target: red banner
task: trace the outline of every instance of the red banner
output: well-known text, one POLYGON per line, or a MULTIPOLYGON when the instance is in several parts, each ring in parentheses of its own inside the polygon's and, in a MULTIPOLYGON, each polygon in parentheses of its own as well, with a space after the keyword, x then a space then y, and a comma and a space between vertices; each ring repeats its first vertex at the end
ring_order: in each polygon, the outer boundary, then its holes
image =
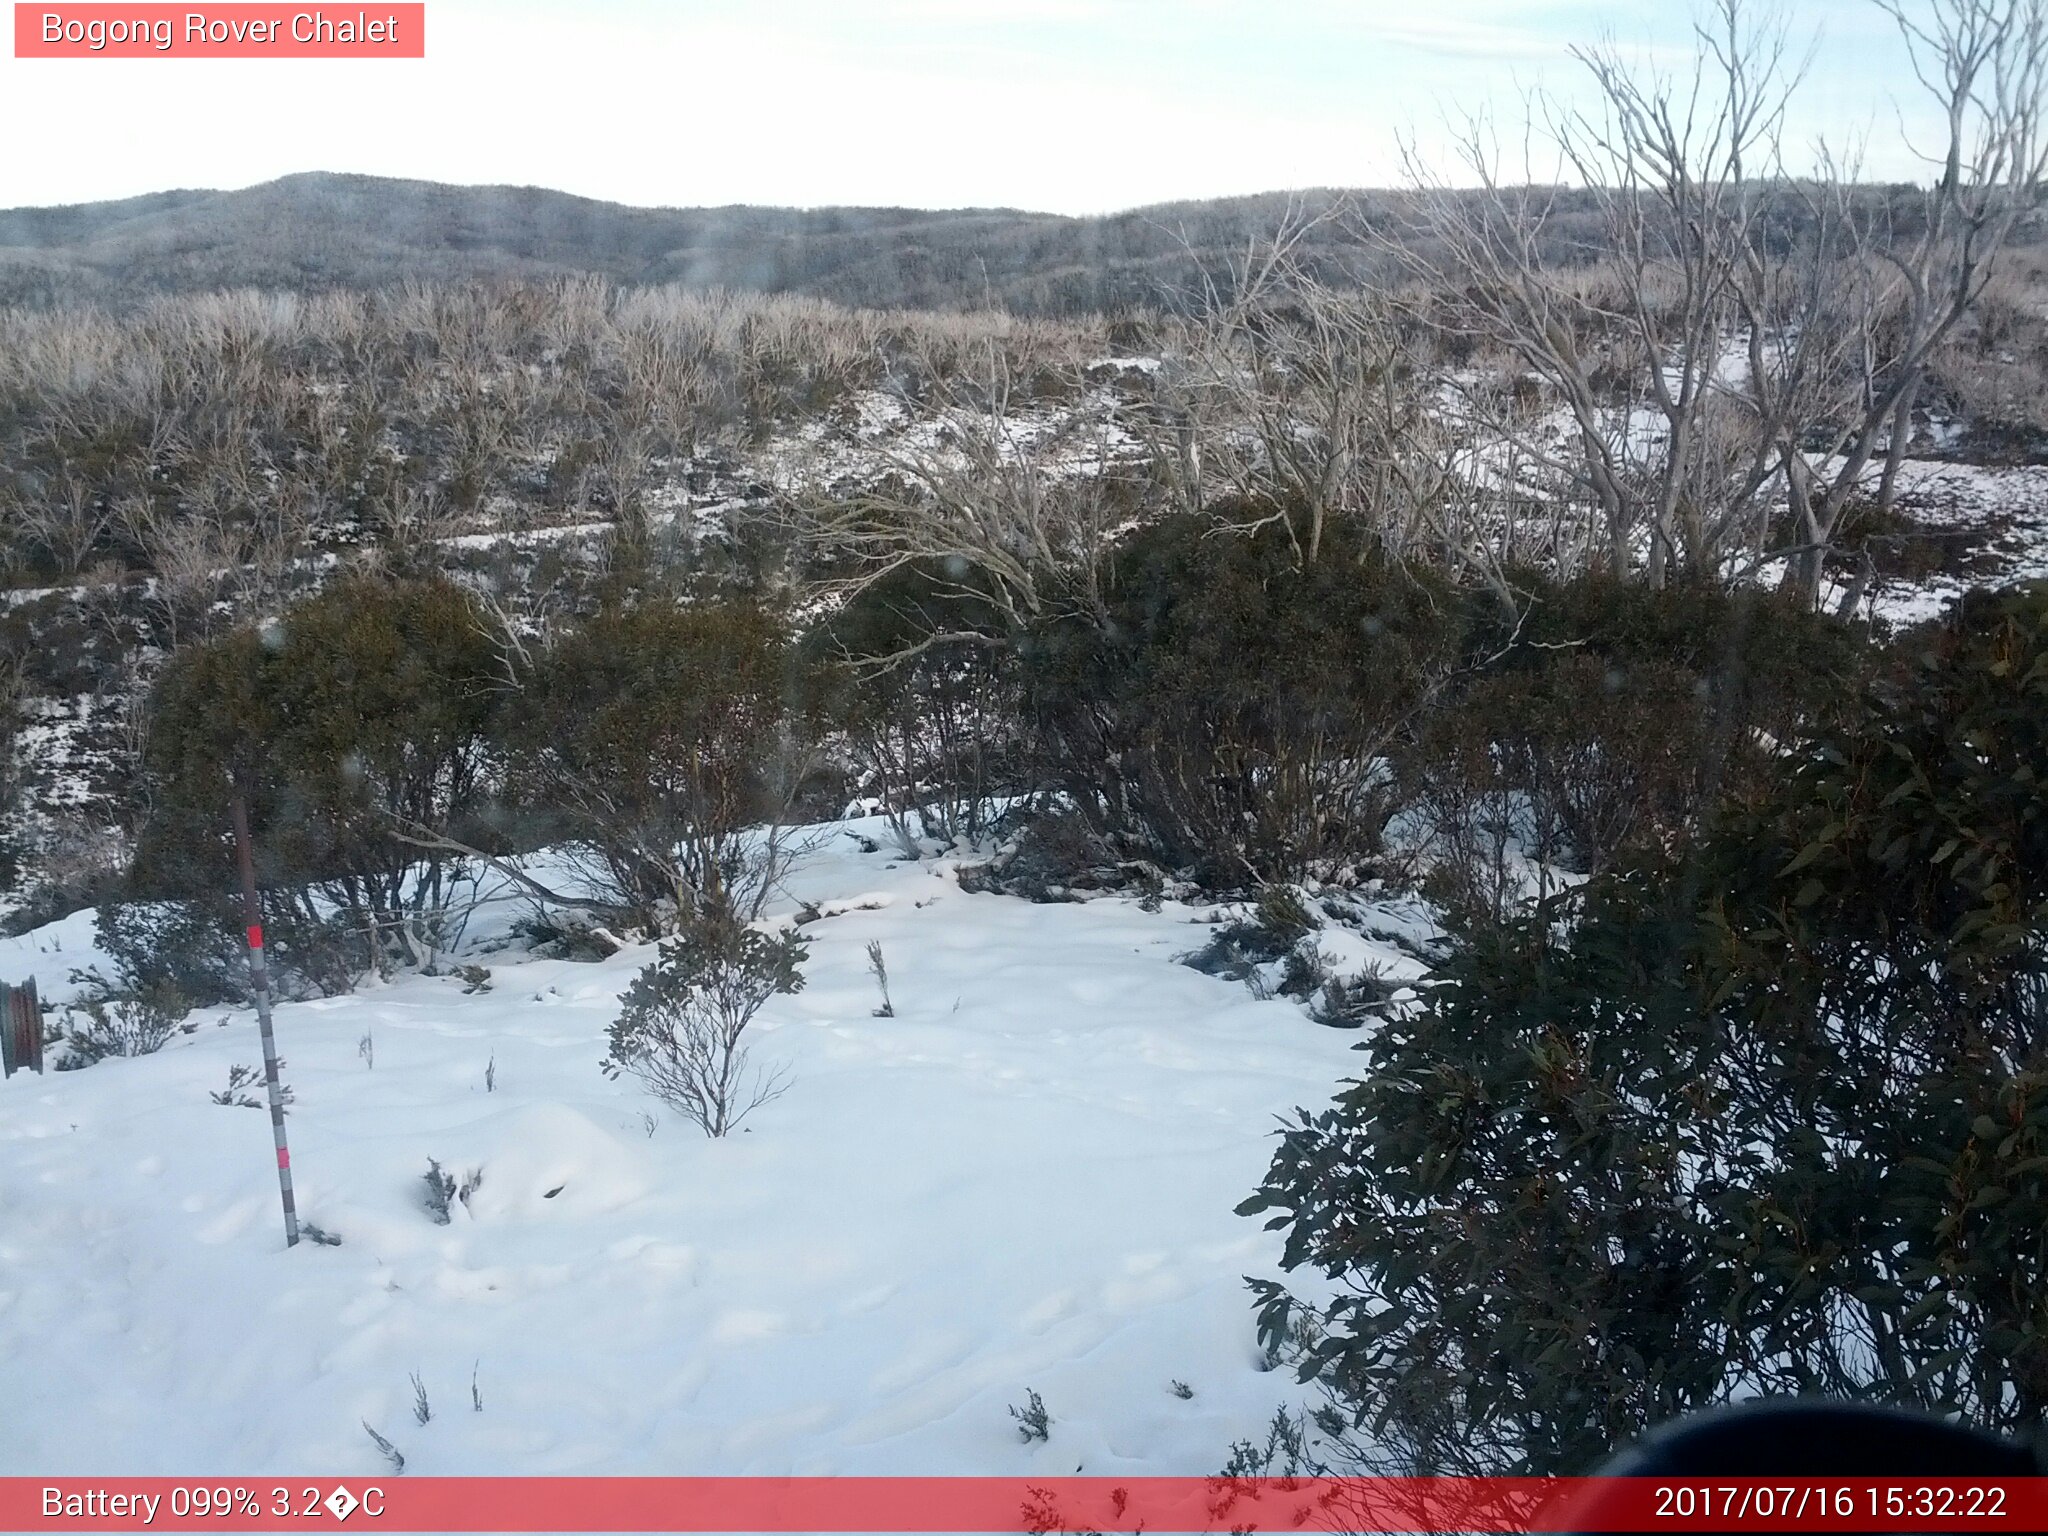
POLYGON ((1148 1536, 1251 1528, 1404 1532, 1669 1531, 2048 1531, 2048 1479, 1804 1478, 1459 1479, 989 1478, 427 1478, 394 1476, 364 1478, 0 1478, 0 1528, 9 1531, 305 1531, 338 1526, 381 1532, 959 1532, 1144 1531, 1148 1536))
POLYGON ((380 3, 360 8, 231 3, 205 5, 16 3, 14 7, 14 51, 17 58, 424 58, 425 3, 380 3))

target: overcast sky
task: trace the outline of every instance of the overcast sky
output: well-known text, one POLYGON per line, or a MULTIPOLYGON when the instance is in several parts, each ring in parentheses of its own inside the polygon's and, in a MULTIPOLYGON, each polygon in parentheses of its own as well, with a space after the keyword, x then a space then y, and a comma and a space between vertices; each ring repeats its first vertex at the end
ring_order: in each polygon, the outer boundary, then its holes
MULTIPOLYGON (((641 205, 995 205, 1079 213, 1279 187, 1388 184, 1399 179, 1397 137, 1410 131, 1433 152, 1446 113, 1487 106, 1514 113, 1523 87, 1572 88, 1577 69, 1565 50, 1607 35, 1650 58, 1682 64, 1690 43, 1682 0, 786 0, 428 0, 428 57, 422 61, 0 60, 0 207, 90 201, 176 187, 238 187, 309 169, 548 187, 641 205)), ((1894 31, 1866 0, 1792 0, 1782 8, 1800 45, 1821 41, 1791 132, 1797 143, 1867 137, 1872 175, 1917 177, 1916 164, 1899 148, 1899 110, 1919 111, 1894 31)))

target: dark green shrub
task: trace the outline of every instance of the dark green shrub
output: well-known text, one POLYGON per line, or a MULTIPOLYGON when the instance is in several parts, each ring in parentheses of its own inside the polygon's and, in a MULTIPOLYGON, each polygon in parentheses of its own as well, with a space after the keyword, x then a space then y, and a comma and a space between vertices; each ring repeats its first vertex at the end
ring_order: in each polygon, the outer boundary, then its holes
POLYGON ((1511 629, 1489 612, 1475 621, 1470 663, 1411 739, 1401 761, 1402 776, 1436 839, 1432 891, 1463 924, 1500 921, 1541 889, 1548 865, 1584 874, 1606 868, 1627 855, 1669 852, 1697 831, 1707 810, 1724 799, 1750 799, 1778 774, 1782 744, 1838 713, 1869 673, 1872 649, 1861 630, 1808 612, 1775 595, 1683 586, 1659 590, 1598 575, 1558 584, 1529 577, 1526 613, 1511 629))
MULTIPOLYGON (((1320 926, 1320 921, 1309 913, 1292 887, 1274 886, 1263 889, 1247 915, 1223 924, 1199 949, 1181 958, 1183 963, 1205 974, 1248 983, 1257 982, 1266 967, 1298 960, 1302 945, 1320 926)), ((1308 996, 1323 983, 1319 974, 1310 986, 1280 987, 1284 995, 1308 996)))
POLYGON ((778 615, 748 602, 712 602, 685 609, 652 601, 636 608, 607 608, 563 636, 540 657, 526 679, 509 735, 511 795, 536 821, 580 850, 601 892, 643 922, 662 927, 698 911, 754 915, 780 871, 780 852, 772 828, 801 787, 815 752, 817 699, 778 615), (751 831, 764 823, 772 825, 765 839, 751 831))
POLYGON ((225 896, 215 901, 107 902, 95 912, 95 943, 109 958, 120 990, 173 989, 199 1007, 242 1000, 249 992, 246 952, 237 922, 238 910, 225 896))
POLYGON ((1449 671, 1462 641, 1459 606, 1446 588, 1424 573, 1388 565, 1332 528, 1320 559, 1304 566, 1277 523, 1248 534, 1224 529, 1207 519, 1177 517, 1140 529, 1116 554, 1099 619, 1065 621, 1025 638, 1026 709, 1045 770, 1085 814, 1168 869, 1192 871, 1204 884, 1222 887, 1341 877, 1377 855, 1397 798, 1387 756, 1449 671))
POLYGON ((992 604, 939 569, 908 564, 864 589, 808 639, 812 653, 839 670, 832 720, 845 734, 861 795, 876 800, 905 844, 928 835, 955 844, 985 838, 1010 798, 1024 788, 1017 659, 992 604))
MULTIPOLYGON (((95 942, 111 961, 115 977, 104 982, 110 991, 140 992, 162 987, 175 992, 196 1006, 245 1001, 252 995, 240 897, 224 890, 211 896, 149 902, 124 900, 102 902, 95 914, 95 942)), ((265 947, 272 989, 286 996, 332 995, 349 990, 362 965, 362 940, 339 919, 308 912, 304 901, 279 892, 265 901, 265 947)))
POLYGON ((246 625, 173 658, 154 688, 146 766, 152 806, 140 836, 131 879, 140 897, 211 899, 236 887, 227 834, 229 797, 238 787, 247 797, 268 919, 282 931, 295 921, 309 945, 318 931, 353 933, 356 969, 399 957, 421 962, 452 941, 460 926, 463 888, 472 872, 461 855, 420 844, 439 832, 469 832, 491 789, 493 714, 501 688, 498 659, 472 599, 440 581, 390 583, 353 578, 291 608, 274 624, 246 625))
MULTIPOLYGON (((1828 722, 1832 711, 1853 705, 1873 658, 1866 629, 1816 613, 1788 593, 1687 583, 1659 588, 1597 572, 1561 584, 1533 574, 1516 578, 1527 595, 1523 616, 1511 624, 1490 606, 1475 617, 1467 655, 1484 663, 1478 674, 1532 677, 1548 670, 1559 655, 1596 658, 1627 690, 1637 669, 1664 669, 1669 677, 1685 679, 1706 740, 1736 752, 1748 733, 1763 731, 1789 740, 1806 724, 1828 722)), ((1686 705, 1688 690, 1676 690, 1666 702, 1686 705)))
POLYGON ((156 1053, 175 1034, 190 1005, 186 998, 166 986, 126 994, 82 999, 72 1008, 64 1041, 68 1049, 67 1068, 89 1065, 111 1057, 136 1057, 156 1053))
MULTIPOLYGON (((1288 1130, 1263 1187, 1244 1207, 1287 1229, 1287 1265, 1317 1267, 1343 1286, 1303 1372, 1319 1377, 1396 1468, 1583 1473, 1619 1440, 1682 1411, 1761 1392, 1866 1397, 1923 1407, 2000 1429, 2039 1423, 2048 1406, 2048 711, 2048 589, 1969 598, 1915 656, 1906 675, 1865 692, 1855 719, 1799 750, 1777 791, 1728 815, 1681 860, 1623 866, 1532 916, 1475 934, 1411 1017, 1392 1019, 1372 1040, 1370 1066, 1329 1108, 1288 1130)), ((1298 1309, 1279 1286, 1261 1285, 1261 1329, 1278 1338, 1298 1309)))
POLYGON ((1021 809, 1001 819, 999 826, 1017 828, 987 864, 961 867, 957 877, 963 891, 1007 894, 1040 903, 1083 900, 1088 893, 1138 886, 1156 897, 1165 884, 1155 865, 1123 858, 1089 819, 1066 809, 1054 807, 1036 811, 1021 809))

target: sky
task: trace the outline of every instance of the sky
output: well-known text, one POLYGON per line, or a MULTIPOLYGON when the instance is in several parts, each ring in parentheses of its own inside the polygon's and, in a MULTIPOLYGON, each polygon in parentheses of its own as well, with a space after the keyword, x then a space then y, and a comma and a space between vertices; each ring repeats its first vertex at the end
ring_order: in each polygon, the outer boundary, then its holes
MULTIPOLYGON (((0 207, 86 202, 182 187, 234 188, 311 170, 548 187, 636 205, 997 206, 1082 214, 1275 188, 1398 184, 1404 136, 1449 173, 1447 125, 1476 110, 1512 121, 1534 87, 1571 97, 1584 73, 1568 50, 1608 38, 1652 67, 1689 68, 1693 14, 1682 0, 650 0, 428 0, 425 60, 18 59, 0 56, 0 207)), ((1900 144, 1925 122, 1895 29, 1868 0, 1785 0, 1778 9, 1809 69, 1788 134, 1798 154, 1818 140, 1866 143, 1864 170, 1885 179, 1918 177, 1919 165, 1900 144)))

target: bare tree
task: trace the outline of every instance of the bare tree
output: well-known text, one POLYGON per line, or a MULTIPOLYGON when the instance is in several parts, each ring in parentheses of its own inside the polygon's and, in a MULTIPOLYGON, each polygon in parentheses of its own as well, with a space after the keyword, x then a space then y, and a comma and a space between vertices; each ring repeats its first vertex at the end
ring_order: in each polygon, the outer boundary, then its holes
POLYGON ((34 545, 40 548, 63 576, 76 576, 112 524, 112 512, 104 497, 89 479, 67 465, 59 474, 48 495, 40 500, 23 498, 14 511, 34 545))
POLYGON ((1605 531, 1604 562, 1663 582, 1676 570, 1718 576, 1768 550, 1791 557, 1799 583, 1817 596, 1826 554, 1881 455, 1880 500, 1892 496, 1916 401, 1935 351, 1970 312, 2019 216, 2038 198, 2044 161, 2039 122, 2048 45, 2040 0, 1875 0, 1897 20, 1921 82, 1943 107, 1948 139, 1913 230, 1877 195, 1848 186, 1845 166, 1824 156, 1811 173, 1792 175, 1781 153, 1786 109, 1805 72, 1782 23, 1758 22, 1746 0, 1717 0, 1688 73, 1675 77, 1631 66, 1612 45, 1576 50, 1593 87, 1590 109, 1533 97, 1524 115, 1520 175, 1504 175, 1498 141, 1483 119, 1469 122, 1459 148, 1478 193, 1456 190, 1410 150, 1418 213, 1403 238, 1387 243, 1392 257, 1423 277, 1448 277, 1450 324, 1534 373, 1557 403, 1564 431, 1486 408, 1487 390, 1464 381, 1466 406, 1548 481, 1548 493, 1591 510, 1605 531), (1591 235, 1567 233, 1562 214, 1589 204, 1598 220, 1591 235), (1771 525, 1779 508, 1790 511, 1793 539, 1778 540, 1771 525))
POLYGON ((1390 559, 1431 561, 1476 579, 1511 611, 1517 602, 1507 571, 1525 552, 1515 499, 1501 494, 1468 421, 1445 401, 1445 376, 1415 296, 1377 286, 1337 286, 1306 269, 1293 252, 1308 231, 1339 209, 1283 224, 1270 241, 1251 248, 1234 278, 1227 301, 1212 287, 1163 376, 1164 409, 1148 414, 1153 471, 1175 505, 1207 513, 1225 530, 1246 533, 1273 523, 1283 527, 1304 564, 1322 558, 1328 531, 1340 522, 1365 536, 1346 546, 1377 551, 1390 559))
MULTIPOLYGON (((930 565, 941 590, 985 601, 1012 633, 1060 613, 1100 611, 1093 584, 1118 521, 1109 423, 1083 409, 1028 410, 1018 398, 1012 362, 993 338, 975 353, 977 369, 950 374, 933 367, 924 420, 874 453, 879 475, 842 499, 831 485, 810 484, 799 492, 799 517, 807 541, 830 569, 826 598, 837 601, 910 564, 930 565)), ((978 630, 926 636, 919 644, 1000 639, 978 630)), ((1070 395, 1080 395, 1079 368, 1069 362, 1070 395)))
POLYGON ((117 510, 122 531, 147 560, 151 573, 144 599, 167 651, 206 633, 211 610, 232 575, 250 556, 249 532, 210 497, 197 498, 182 508, 167 508, 145 495, 125 497, 117 510))
POLYGON ((1823 559, 1849 508, 1864 496, 1890 507, 1912 434, 1914 415, 1935 356, 1978 305, 2018 222, 2039 206, 2048 159, 2043 113, 2048 106, 2048 5, 2041 0, 1872 0, 1897 24, 1919 86, 1937 109, 1943 139, 1925 153, 1934 175, 1905 220, 1888 202, 1845 218, 1848 276, 1842 285, 1860 302, 1850 334, 1872 341, 1826 420, 1834 428, 1821 442, 1787 443, 1782 456, 1786 490, 1800 538, 1794 566, 1808 591, 1819 591, 1823 559))
POLYGON ((1594 84, 1592 108, 1577 109, 1540 95, 1527 102, 1518 176, 1505 177, 1498 139, 1483 119, 1468 123, 1459 147, 1464 170, 1480 182, 1477 195, 1452 189, 1410 149, 1409 167, 1420 192, 1417 214, 1390 253, 1413 273, 1435 279, 1425 247, 1443 251, 1449 324, 1531 372, 1556 402, 1563 419, 1500 412, 1477 381, 1463 380, 1460 401, 1523 460, 1547 493, 1593 510, 1604 533, 1604 563, 1663 582, 1680 566, 1714 573, 1731 540, 1755 533, 1775 463, 1753 423, 1725 405, 1742 388, 1727 366, 1727 351, 1742 325, 1733 276, 1775 205, 1778 137, 1802 67, 1788 55, 1784 30, 1749 27, 1742 0, 1720 0, 1689 73, 1676 77, 1632 69, 1611 45, 1575 51, 1594 84), (1591 209, 1590 230, 1563 224, 1591 209))

